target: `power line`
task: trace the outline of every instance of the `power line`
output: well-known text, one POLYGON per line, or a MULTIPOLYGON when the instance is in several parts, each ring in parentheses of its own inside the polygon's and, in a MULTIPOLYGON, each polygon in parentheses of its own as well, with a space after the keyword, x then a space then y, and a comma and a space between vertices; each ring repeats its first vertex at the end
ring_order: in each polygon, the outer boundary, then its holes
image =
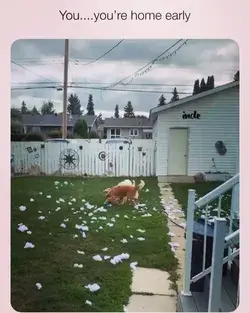
POLYGON ((121 40, 115 45, 110 49, 99 57, 94 60, 87 63, 81 65, 88 65, 96 62, 108 54, 121 44, 124 40, 123 38, 122 40, 121 40))
POLYGON ((47 78, 40 75, 24 66, 19 64, 12 60, 11 63, 15 64, 15 65, 20 67, 34 74, 35 74, 40 77, 51 82, 53 82, 49 79, 47 79, 47 78))
MULTIPOLYGON (((157 86, 162 87, 166 86, 173 87, 193 87, 193 84, 166 84, 148 83, 132 83, 129 85, 134 86, 157 86)), ((71 85, 75 84, 97 85, 109 85, 114 83, 91 82, 84 82, 76 81, 74 82, 72 81, 68 83, 71 85)), ((39 82, 35 83, 31 82, 24 83, 26 82, 20 82, 18 83, 14 83, 17 85, 38 85, 49 84, 46 82, 39 82)), ((55 81, 52 83, 56 84, 60 84, 62 82, 55 81)))
MULTIPOLYGON (((118 89, 108 88, 107 91, 111 91, 128 92, 150 93, 172 94, 172 91, 168 91, 162 90, 163 91, 155 90, 149 90, 131 89, 118 89)), ((58 87, 54 86, 43 86, 39 87, 33 87, 13 88, 10 90, 14 91, 25 90, 44 89, 55 89, 58 87)), ((70 86, 69 84, 68 88, 84 89, 97 90, 102 91, 103 89, 104 88, 97 87, 93 87, 75 86, 70 86)), ((178 94, 193 94, 190 92, 179 92, 178 90, 178 94)))
MULTIPOLYGON (((180 42, 183 40, 181 39, 179 40, 172 45, 172 46, 168 48, 155 58, 151 61, 138 70, 132 74, 128 76, 114 84, 109 87, 115 87, 116 85, 120 84, 124 81, 131 77, 132 77, 132 79, 141 71, 150 65, 152 65, 163 55, 167 52, 169 51, 180 42)), ((104 88, 105 91, 108 88, 104 88)))

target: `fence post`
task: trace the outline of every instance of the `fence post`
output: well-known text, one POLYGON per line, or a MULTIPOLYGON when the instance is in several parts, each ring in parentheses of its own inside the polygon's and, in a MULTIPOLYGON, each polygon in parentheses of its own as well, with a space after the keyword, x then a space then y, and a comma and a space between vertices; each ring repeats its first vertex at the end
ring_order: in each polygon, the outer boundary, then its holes
POLYGON ((188 193, 188 201, 187 214, 186 235, 186 239, 185 260, 184 281, 184 289, 182 293, 183 295, 187 296, 191 296, 190 288, 191 274, 192 251, 193 231, 194 218, 195 204, 195 190, 189 188, 188 193))
POLYGON ((212 260, 211 271, 210 286, 209 295, 208 312, 219 312, 221 300, 222 273, 223 269, 223 262, 225 245, 226 229, 226 218, 221 218, 215 217, 214 239, 213 244, 213 249, 212 260))

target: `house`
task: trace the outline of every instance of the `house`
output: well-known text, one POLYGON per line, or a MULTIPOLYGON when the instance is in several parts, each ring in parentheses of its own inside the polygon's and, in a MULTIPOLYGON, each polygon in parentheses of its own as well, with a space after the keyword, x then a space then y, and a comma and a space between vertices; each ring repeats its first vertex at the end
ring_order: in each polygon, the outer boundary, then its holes
MULTIPOLYGON (((34 132, 42 132, 47 133, 53 131, 59 131, 62 127, 63 119, 62 112, 58 114, 37 115, 27 114, 22 114, 22 119, 24 127, 24 133, 34 132)), ((67 115, 67 127, 69 131, 72 131, 75 124, 77 120, 81 118, 85 120, 87 124, 89 132, 92 131, 99 133, 99 116, 93 115, 85 115, 81 116, 71 115, 73 116, 67 115)))
POLYGON ((189 180, 193 179, 193 175, 202 172, 206 175, 223 173, 230 176, 238 173, 239 169, 239 81, 229 83, 201 93, 180 99, 178 101, 151 109, 150 114, 150 118, 153 124, 153 139, 156 143, 157 148, 156 157, 156 174, 161 182, 172 182, 181 178, 189 180))
POLYGON ((117 118, 111 117, 113 118, 105 118, 104 124, 104 128, 107 139, 111 139, 115 138, 126 137, 133 139, 152 139, 152 122, 146 117, 123 118, 117 118))

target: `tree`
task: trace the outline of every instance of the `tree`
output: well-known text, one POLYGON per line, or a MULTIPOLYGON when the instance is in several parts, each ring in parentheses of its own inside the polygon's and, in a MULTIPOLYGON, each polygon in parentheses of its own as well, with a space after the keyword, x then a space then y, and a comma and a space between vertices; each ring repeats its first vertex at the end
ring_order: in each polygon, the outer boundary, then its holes
POLYGON ((82 138, 87 138, 88 136, 88 127, 86 121, 83 119, 78 119, 75 124, 73 130, 74 133, 78 135, 82 138))
POLYGON ((206 91, 206 84, 204 78, 202 78, 200 85, 200 92, 202 92, 206 91))
POLYGON ((115 111, 114 116, 115 118, 119 118, 119 107, 117 104, 115 107, 115 111))
POLYGON ((11 119, 11 134, 22 134, 23 132, 23 126, 22 122, 16 119, 11 119))
POLYGON ((235 73, 234 77, 234 81, 239 81, 240 80, 239 71, 239 70, 235 73))
POLYGON ((87 115, 95 115, 94 107, 93 98, 92 94, 90 94, 88 99, 87 110, 87 115))
POLYGON ((213 76, 208 76, 207 79, 206 86, 206 90, 209 90, 214 88, 214 76, 212 75, 213 76))
POLYGON ((20 110, 16 108, 11 108, 11 120, 16 120, 21 122, 22 120, 22 118, 20 110))
POLYGON ((30 112, 31 114, 36 115, 40 115, 39 111, 37 109, 35 105, 30 112))
POLYGON ((170 101, 171 103, 179 100, 179 97, 178 92, 176 86, 173 91, 173 95, 170 101))
POLYGON ((43 104, 41 108, 41 114, 44 115, 49 114, 53 114, 55 113, 54 106, 53 102, 49 101, 47 102, 43 102, 43 104))
POLYGON ((27 106, 25 102, 23 101, 22 100, 21 109, 21 114, 28 114, 29 113, 29 109, 28 111, 27 106))
POLYGON ((124 118, 133 118, 135 117, 134 110, 133 106, 132 105, 131 101, 128 101, 127 105, 124 108, 124 118))
POLYGON ((81 109, 81 105, 80 100, 76 94, 73 94, 71 93, 68 99, 69 105, 68 103, 67 109, 68 113, 70 113, 72 115, 76 115, 81 116, 83 112, 81 109))
POLYGON ((197 79, 196 81, 195 79, 193 90, 193 95, 200 93, 200 86, 199 79, 197 79))
POLYGON ((143 115, 137 115, 134 117, 141 118, 149 118, 147 116, 143 115))
POLYGON ((166 105, 166 101, 165 103, 166 99, 163 94, 162 94, 159 99, 158 102, 159 100, 158 106, 166 105))

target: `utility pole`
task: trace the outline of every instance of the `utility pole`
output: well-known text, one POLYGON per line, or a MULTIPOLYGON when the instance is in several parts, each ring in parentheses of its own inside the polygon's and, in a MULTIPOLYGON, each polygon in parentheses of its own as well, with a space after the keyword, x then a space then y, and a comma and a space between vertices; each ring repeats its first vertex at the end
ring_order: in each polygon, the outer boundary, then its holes
POLYGON ((66 139, 67 137, 67 98, 68 78, 68 72, 69 54, 69 39, 65 39, 65 44, 64 63, 64 74, 63 93, 63 120, 62 135, 63 139, 66 139))

